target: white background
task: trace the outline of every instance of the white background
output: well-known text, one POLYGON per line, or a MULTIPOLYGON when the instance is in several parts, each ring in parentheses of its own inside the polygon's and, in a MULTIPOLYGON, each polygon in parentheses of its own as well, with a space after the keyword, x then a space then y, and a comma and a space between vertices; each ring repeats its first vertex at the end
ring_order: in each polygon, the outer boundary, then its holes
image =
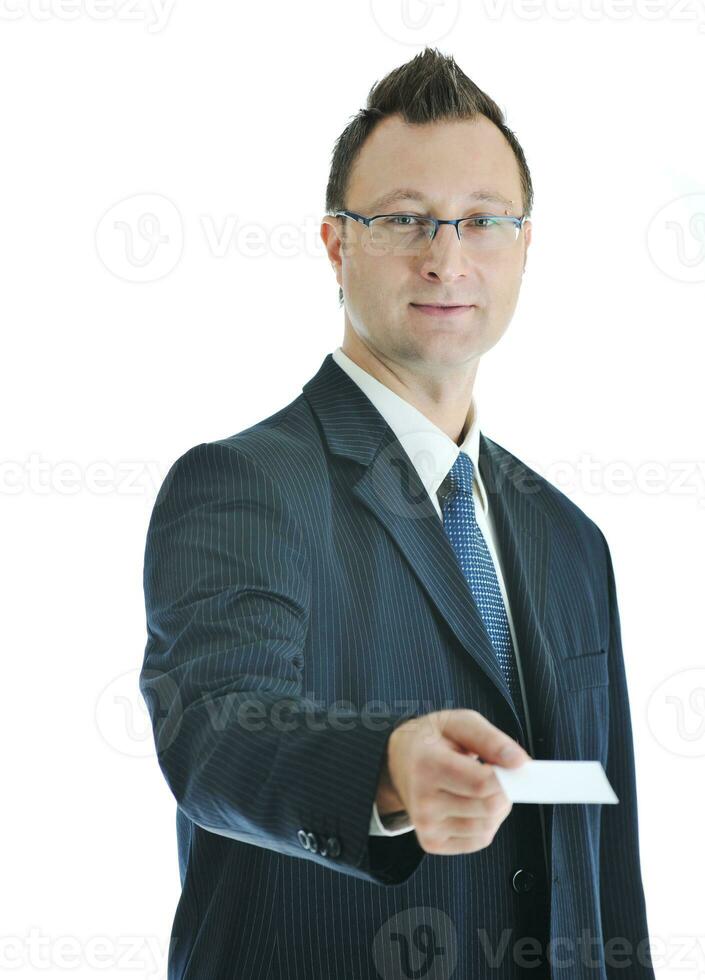
POLYGON ((195 444, 233 434, 290 402, 343 338, 337 288, 318 233, 333 143, 376 80, 429 44, 453 55, 465 72, 502 106, 527 155, 535 187, 532 241, 518 309, 503 340, 482 360, 476 390, 483 431, 561 487, 605 531, 615 563, 637 756, 643 876, 660 980, 701 976, 704 969, 702 802, 705 749, 705 664, 702 627, 705 478, 703 395, 705 260, 703 93, 705 89, 705 7, 666 0, 562 0, 551 3, 323 3, 176 3, 0 0, 1 163, 0 252, 2 323, 2 578, 3 676, 0 721, 3 750, 2 966, 16 976, 165 977, 167 941, 179 892, 174 801, 157 765, 137 678, 146 640, 142 569, 146 526, 159 485, 172 461, 195 444), (163 241, 153 247, 143 215, 155 214, 163 241))

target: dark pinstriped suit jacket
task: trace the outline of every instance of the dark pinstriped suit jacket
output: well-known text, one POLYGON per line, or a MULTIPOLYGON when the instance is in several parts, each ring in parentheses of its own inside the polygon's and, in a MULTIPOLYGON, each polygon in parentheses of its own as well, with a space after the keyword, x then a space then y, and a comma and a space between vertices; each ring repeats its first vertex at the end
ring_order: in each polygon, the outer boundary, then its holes
POLYGON ((534 804, 516 804, 488 847, 471 855, 431 855, 422 850, 413 831, 393 838, 367 834, 388 734, 400 721, 444 708, 474 708, 528 748, 493 649, 450 543, 410 460, 378 411, 329 354, 298 398, 272 416, 229 438, 194 446, 173 464, 161 488, 148 528, 144 572, 148 638, 139 685, 152 719, 159 764, 176 801, 181 894, 173 922, 169 979, 282 978, 364 980, 395 978, 653 978, 640 868, 632 736, 613 570, 607 543, 599 528, 568 498, 492 440, 482 436, 479 461, 492 511, 521 652, 537 758, 601 760, 620 804, 547 806, 545 838, 534 804))

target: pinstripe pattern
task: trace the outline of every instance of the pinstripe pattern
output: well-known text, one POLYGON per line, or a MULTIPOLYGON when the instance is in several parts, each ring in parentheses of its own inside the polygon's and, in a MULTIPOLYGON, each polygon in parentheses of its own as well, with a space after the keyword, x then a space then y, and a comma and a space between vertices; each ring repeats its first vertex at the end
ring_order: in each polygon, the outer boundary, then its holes
MULTIPOLYGON (((363 980, 392 977, 518 978, 550 976, 545 968, 521 969, 512 945, 523 937, 560 940, 551 974, 555 978, 653 978, 653 971, 636 960, 636 944, 648 935, 640 871, 631 730, 613 571, 607 543, 598 527, 560 492, 497 444, 481 435, 479 464, 500 547, 508 595, 519 640, 537 758, 600 759, 621 802, 616 806, 545 806, 550 875, 544 867, 538 807, 516 803, 489 847, 472 855, 425 855, 412 832, 395 837, 370 837, 368 827, 387 738, 393 726, 412 716, 450 707, 473 707, 526 746, 525 738, 499 665, 449 541, 413 466, 382 416, 329 354, 300 396, 276 414, 227 439, 195 446, 173 463, 155 503, 147 534, 144 575, 148 638, 139 684, 152 718, 160 768, 176 800, 181 893, 172 928, 169 979, 282 978, 363 980), (602 941, 617 936, 633 944, 631 970, 604 966, 602 941), (593 969, 575 944, 582 931, 595 938, 593 969), (511 883, 519 868, 536 875, 531 891, 517 891, 511 883)), ((525 945, 526 964, 537 959, 525 945)))

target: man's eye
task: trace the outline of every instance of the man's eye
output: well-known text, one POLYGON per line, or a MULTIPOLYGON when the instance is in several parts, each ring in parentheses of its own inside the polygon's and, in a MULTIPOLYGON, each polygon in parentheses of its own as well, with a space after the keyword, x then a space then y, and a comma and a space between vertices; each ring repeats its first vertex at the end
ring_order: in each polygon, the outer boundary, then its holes
POLYGON ((486 228, 491 227, 499 223, 491 216, 478 216, 467 219, 471 222, 473 227, 486 228))
POLYGON ((403 225, 408 227, 418 222, 418 220, 415 216, 409 215, 396 215, 390 217, 390 223, 395 224, 403 225))

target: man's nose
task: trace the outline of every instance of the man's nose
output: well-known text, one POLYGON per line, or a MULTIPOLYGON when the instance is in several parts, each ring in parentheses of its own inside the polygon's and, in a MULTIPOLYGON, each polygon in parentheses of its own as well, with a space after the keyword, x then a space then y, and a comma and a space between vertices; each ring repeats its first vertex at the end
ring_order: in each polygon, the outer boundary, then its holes
POLYGON ((440 225, 433 240, 429 242, 421 264, 421 270, 424 275, 433 272, 441 278, 452 277, 466 272, 472 263, 472 258, 460 240, 455 225, 440 225))

